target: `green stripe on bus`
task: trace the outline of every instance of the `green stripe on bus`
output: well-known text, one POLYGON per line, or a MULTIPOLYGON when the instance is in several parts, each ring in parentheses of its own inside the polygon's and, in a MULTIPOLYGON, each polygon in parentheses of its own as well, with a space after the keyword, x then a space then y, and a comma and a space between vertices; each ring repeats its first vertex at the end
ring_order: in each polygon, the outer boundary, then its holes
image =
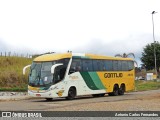
POLYGON ((97 88, 102 89, 106 89, 105 86, 104 86, 96 72, 89 72, 89 74, 90 76, 97 88))
POLYGON ((79 59, 77 58, 82 59, 80 58, 84 59, 82 58, 86 59, 90 59, 90 57, 84 56, 74 56, 71 58, 79 59))
POLYGON ((80 72, 85 82, 90 89, 94 90, 98 90, 98 89, 94 83, 88 72, 80 72))
POLYGON ((90 59, 90 57, 86 56, 81 56, 81 58, 88 59, 90 59))
POLYGON ((74 56, 71 58, 81 58, 81 56, 74 56))
POLYGON ((38 89, 43 90, 48 90, 49 89, 51 85, 50 85, 46 87, 41 87, 38 89))

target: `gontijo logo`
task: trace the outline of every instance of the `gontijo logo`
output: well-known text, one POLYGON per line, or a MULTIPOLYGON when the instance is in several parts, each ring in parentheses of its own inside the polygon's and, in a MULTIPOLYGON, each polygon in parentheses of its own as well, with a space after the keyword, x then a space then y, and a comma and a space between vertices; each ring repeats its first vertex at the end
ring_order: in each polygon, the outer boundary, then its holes
POLYGON ((123 73, 105 73, 104 76, 106 78, 119 78, 123 77, 123 73))

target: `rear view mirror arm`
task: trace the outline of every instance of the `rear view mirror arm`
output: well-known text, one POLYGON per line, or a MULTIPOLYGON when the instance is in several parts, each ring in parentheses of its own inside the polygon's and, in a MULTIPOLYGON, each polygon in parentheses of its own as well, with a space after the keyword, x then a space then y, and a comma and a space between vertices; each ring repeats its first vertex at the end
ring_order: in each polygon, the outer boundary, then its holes
POLYGON ((58 63, 60 64, 56 64, 51 67, 51 73, 54 74, 55 69, 58 65, 59 66, 63 65, 63 63, 58 63))
POLYGON ((28 65, 23 68, 23 75, 25 75, 26 69, 31 66, 31 65, 32 64, 28 65))

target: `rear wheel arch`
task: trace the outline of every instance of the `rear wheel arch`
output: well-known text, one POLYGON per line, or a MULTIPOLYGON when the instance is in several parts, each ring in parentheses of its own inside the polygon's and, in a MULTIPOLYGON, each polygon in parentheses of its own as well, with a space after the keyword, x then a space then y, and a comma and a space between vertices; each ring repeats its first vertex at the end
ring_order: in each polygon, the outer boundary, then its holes
MULTIPOLYGON (((114 87, 120 88, 118 87, 120 86, 116 83, 115 85, 114 83, 114 87)), ((114 89, 114 88, 113 87, 113 89, 114 89)))

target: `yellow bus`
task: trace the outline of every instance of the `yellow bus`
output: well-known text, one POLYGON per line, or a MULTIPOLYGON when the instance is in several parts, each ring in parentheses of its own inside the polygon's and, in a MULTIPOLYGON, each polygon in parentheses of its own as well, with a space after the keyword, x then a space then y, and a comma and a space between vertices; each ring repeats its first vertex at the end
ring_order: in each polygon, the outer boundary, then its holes
POLYGON ((107 94, 115 96, 119 95, 123 95, 125 91, 133 90, 134 88, 135 73, 134 70, 134 61, 130 58, 122 58, 105 56, 92 54, 74 53, 64 53, 62 54, 54 53, 52 54, 46 54, 38 57, 34 59, 32 64, 27 66, 23 69, 24 75, 26 67, 30 67, 29 81, 28 86, 28 95, 35 97, 41 97, 50 100, 57 97, 64 97, 68 99, 73 99, 77 96, 86 95, 93 95, 94 97, 98 97, 103 96, 107 94))

